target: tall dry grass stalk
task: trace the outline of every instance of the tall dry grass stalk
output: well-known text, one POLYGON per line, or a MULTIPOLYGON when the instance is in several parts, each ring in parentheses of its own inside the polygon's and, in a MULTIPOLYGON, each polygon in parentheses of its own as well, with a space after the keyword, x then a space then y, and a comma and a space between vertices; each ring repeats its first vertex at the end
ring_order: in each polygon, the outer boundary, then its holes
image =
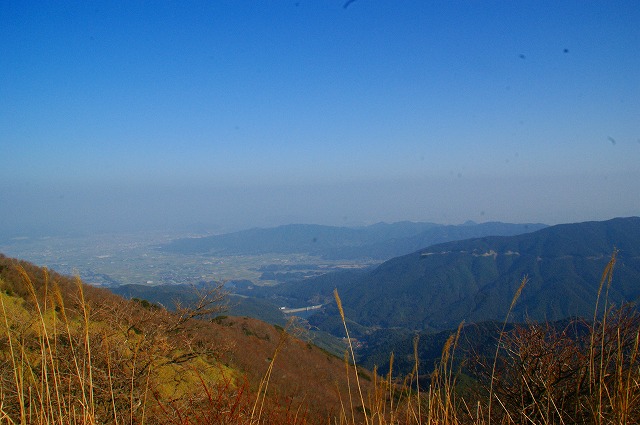
MULTIPOLYGON (((86 367, 76 369, 76 375, 69 375, 69 370, 62 370, 60 361, 65 356, 59 350, 57 311, 62 311, 65 321, 64 307, 50 308, 57 303, 48 304, 50 297, 55 299, 56 287, 50 292, 49 272, 43 269, 43 287, 39 296, 29 275, 22 266, 17 266, 17 271, 31 299, 30 306, 32 313, 28 313, 18 302, 13 301, 13 315, 20 314, 28 320, 21 324, 8 312, 4 301, 5 295, 0 295, 7 342, 10 348, 8 355, 13 368, 14 385, 11 391, 2 387, 2 399, 8 401, 13 395, 17 396, 17 405, 12 412, 2 411, 6 418, 19 417, 20 423, 63 424, 79 421, 86 424, 96 423, 92 410, 94 404, 92 399, 86 397, 84 386, 86 381, 84 373, 90 365, 86 358, 82 360, 86 367), (63 393, 71 386, 73 381, 80 382, 82 397, 80 402, 69 396, 64 397, 63 393)), ((66 325, 68 330, 70 325, 67 320, 66 325)), ((74 356, 76 364, 79 360, 74 356)))
POLYGON ((590 385, 595 384, 597 388, 598 395, 597 410, 595 414, 597 418, 598 425, 602 417, 603 383, 605 370, 604 365, 605 356, 601 355, 599 357, 600 362, 596 366, 596 349, 595 345, 596 329, 596 324, 598 321, 599 304, 603 288, 606 282, 606 287, 602 317, 601 335, 599 351, 603 354, 605 341, 604 334, 606 327, 607 314, 609 290, 612 282, 613 272, 617 257, 618 250, 614 249, 611 257, 603 272, 599 286, 594 310, 589 351, 589 363, 590 385), (598 375, 596 380, 596 372, 598 375))
POLYGON ((615 248, 611 257, 603 272, 598 289, 598 294, 590 333, 589 356, 589 380, 590 390, 596 393, 591 407, 595 424, 612 423, 628 424, 640 420, 638 405, 640 401, 640 368, 638 364, 640 329, 638 331, 640 318, 635 318, 623 307, 617 309, 609 303, 609 293, 619 250, 615 248), (599 303, 604 289, 602 314, 599 310, 599 303))
POLYGON ((454 355, 458 345, 462 329, 464 325, 464 320, 458 327, 456 332, 449 336, 444 345, 442 351, 442 355, 437 367, 432 375, 428 395, 428 424, 459 424, 458 413, 459 408, 456 403, 456 394, 457 376, 455 372, 454 355))
MULTIPOLYGON (((7 368, 0 368, 0 418, 7 423, 51 425, 114 423, 118 424, 124 412, 118 400, 122 395, 122 386, 117 390, 113 380, 128 373, 125 363, 120 363, 114 372, 112 367, 113 353, 124 352, 123 341, 108 323, 94 322, 91 317, 90 303, 85 299, 83 284, 76 278, 76 305, 73 312, 69 312, 57 282, 51 280, 47 269, 43 269, 37 288, 28 272, 19 264, 15 264, 15 269, 28 298, 24 300, 0 292, 0 302, 4 332, 4 342, 9 349, 0 353, 4 361, 11 365, 12 384, 7 386, 7 368), (102 349, 99 355, 100 365, 96 364, 96 358, 93 353, 93 345, 102 338, 102 349), (100 380, 96 382, 96 371, 100 376, 100 380)), ((144 408, 137 395, 135 405, 131 410, 143 411, 142 415, 127 415, 128 423, 144 423, 144 408)), ((136 395, 140 386, 136 383, 136 395)))
MULTIPOLYGON (((18 367, 18 360, 14 348, 14 344, 8 319, 8 315, 4 303, 4 298, 0 293, 0 304, 2 308, 2 311, 9 348, 9 355, 11 362, 12 370, 14 378, 14 382, 18 401, 18 407, 20 418, 20 424, 26 424, 26 413, 24 396, 23 373, 22 375, 23 368, 18 367)), ((4 410, 4 387, 3 385, 2 403, 0 406, 0 411, 2 414, 2 419, 6 419, 10 421, 9 415, 4 410)))
POLYGON ((640 364, 639 360, 640 314, 635 305, 625 304, 618 306, 609 303, 608 296, 618 252, 616 249, 605 268, 598 288, 593 317, 590 321, 575 319, 562 328, 552 323, 530 323, 516 326, 512 331, 500 333, 500 367, 496 368, 495 356, 489 379, 491 399, 501 404, 501 411, 495 410, 486 419, 490 421, 497 420, 507 424, 528 423, 544 424, 567 423, 602 424, 623 424, 640 423, 640 364))
POLYGON ((85 299, 83 285, 79 276, 76 276, 75 281, 81 309, 82 313, 83 336, 84 360, 87 363, 83 369, 86 373, 82 380, 87 385, 89 398, 85 413, 89 423, 95 423, 95 405, 93 379, 93 373, 90 338, 89 333, 89 307, 85 299))
POLYGON ((249 423, 251 425, 260 423, 264 410, 269 384, 272 374, 275 361, 279 353, 289 338, 288 330, 294 321, 290 320, 285 329, 281 330, 278 342, 271 359, 267 370, 262 378, 258 388, 257 394, 251 413, 249 423))
POLYGON ((493 392, 496 366, 498 359, 498 355, 501 348, 501 344, 505 331, 506 326, 509 320, 512 311, 524 288, 528 281, 528 277, 524 276, 512 299, 509 309, 505 317, 496 347, 491 374, 490 382, 488 406, 488 423, 490 425, 492 416, 492 407, 494 395, 493 392))
MULTIPOLYGON (((447 340, 442 351, 442 357, 431 377, 429 388, 426 393, 422 393, 420 382, 419 339, 417 334, 413 340, 413 355, 414 363, 412 371, 403 379, 401 384, 396 384, 393 379, 394 354, 390 354, 389 368, 386 378, 379 378, 377 368, 374 368, 372 393, 368 398, 369 404, 365 405, 360 384, 357 386, 363 409, 365 424, 378 425, 456 425, 461 423, 458 417, 459 406, 456 400, 457 373, 455 369, 454 354, 457 349, 464 323, 463 321, 454 333, 447 340)), ((355 367, 355 355, 346 323, 346 319, 338 293, 334 289, 334 295, 349 344, 351 359, 345 351, 345 364, 349 388, 350 359, 355 367)), ((353 407, 352 395, 349 389, 349 396, 352 409, 350 421, 346 417, 343 406, 339 424, 356 423, 353 407)), ((356 382, 359 381, 356 368, 356 382)))
POLYGON ((386 382, 387 389, 388 393, 389 407, 390 423, 394 423, 394 402, 395 394, 393 382, 392 378, 393 372, 394 354, 392 351, 390 355, 389 365, 389 369, 386 382))
MULTIPOLYGON (((366 404, 365 404, 362 390, 359 377, 358 376, 357 364, 352 342, 349 334, 344 311, 338 292, 336 287, 333 292, 334 297, 338 308, 345 331, 347 341, 351 356, 351 361, 352 361, 355 374, 355 379, 357 386, 365 421, 365 424, 369 425, 369 421, 367 413, 366 404)), ((352 421, 354 416, 352 412, 352 421)))

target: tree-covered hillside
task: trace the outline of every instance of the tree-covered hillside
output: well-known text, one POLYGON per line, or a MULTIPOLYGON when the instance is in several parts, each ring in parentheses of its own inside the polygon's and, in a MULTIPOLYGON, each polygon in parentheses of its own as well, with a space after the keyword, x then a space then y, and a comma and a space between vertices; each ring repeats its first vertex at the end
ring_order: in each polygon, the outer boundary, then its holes
MULTIPOLYGON (((592 310, 602 272, 614 249, 618 249, 618 265, 615 272, 617 285, 610 290, 610 299, 617 302, 637 300, 640 295, 640 218, 632 217, 599 222, 591 222, 553 226, 532 233, 508 237, 487 237, 435 245, 407 255, 389 260, 370 272, 349 281, 334 283, 340 289, 348 318, 365 327, 395 327, 438 330, 452 328, 463 320, 471 321, 500 320, 508 308, 514 294, 524 276, 528 276, 527 290, 513 313, 514 320, 556 320, 572 316, 589 314, 592 310)), ((313 316, 312 323, 324 329, 331 330, 336 328, 335 311, 328 307, 323 313, 313 316)), ((329 288, 306 281, 301 290, 307 295, 315 287, 320 294, 328 296, 329 288)))

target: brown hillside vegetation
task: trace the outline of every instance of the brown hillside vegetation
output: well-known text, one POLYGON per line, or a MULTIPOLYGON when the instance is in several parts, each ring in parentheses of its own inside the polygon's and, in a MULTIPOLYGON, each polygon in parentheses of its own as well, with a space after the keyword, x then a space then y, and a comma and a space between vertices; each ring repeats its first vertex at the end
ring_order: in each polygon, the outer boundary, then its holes
MULTIPOLYGON (((1 390, 0 419, 5 423, 230 423, 266 423, 281 424, 326 423, 327 418, 339 414, 340 399, 348 399, 348 387, 344 361, 298 338, 294 326, 286 330, 249 318, 219 317, 212 321, 186 319, 144 302, 127 301, 108 292, 29 264, 0 256, 1 317, 0 324, 0 368, 1 390)), ((366 379, 370 379, 368 372, 359 372, 366 379)))
MULTIPOLYGON (((521 292, 526 290, 527 278, 522 280, 495 345, 495 355, 476 355, 461 363, 456 357, 464 324, 451 334, 426 390, 418 384, 420 366, 417 360, 412 374, 397 381, 393 375, 393 353, 388 372, 356 371, 352 345, 343 361, 302 340, 305 332, 292 325, 284 329, 248 318, 219 316, 207 322, 205 313, 214 313, 222 292, 204 293, 201 304, 172 313, 144 301, 127 301, 106 291, 25 263, 0 256, 0 424, 353 424, 379 425, 448 424, 640 424, 640 315, 633 305, 609 306, 608 298, 616 257, 615 252, 602 276, 593 318, 569 321, 565 329, 543 323, 522 324, 507 332, 505 326, 521 292)), ((346 335, 348 330, 338 291, 334 293, 346 335)), ((417 359, 418 339, 414 339, 414 355, 417 359)))

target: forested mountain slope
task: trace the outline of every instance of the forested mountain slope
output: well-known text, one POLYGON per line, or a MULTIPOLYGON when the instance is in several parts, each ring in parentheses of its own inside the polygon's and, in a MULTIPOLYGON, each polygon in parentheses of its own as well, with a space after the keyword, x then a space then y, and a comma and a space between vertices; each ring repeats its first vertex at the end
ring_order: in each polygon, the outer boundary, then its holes
MULTIPOLYGON (((599 222, 590 222, 552 226, 532 233, 508 237, 487 237, 434 245, 408 255, 389 260, 370 272, 349 281, 333 283, 339 288, 347 316, 355 322, 366 327, 397 327, 438 330, 455 327, 461 321, 501 320, 508 309, 514 294, 524 276, 528 276, 528 282, 513 313, 513 320, 557 320, 567 317, 592 313, 602 273, 614 249, 619 250, 614 275, 616 284, 611 287, 609 296, 612 301, 636 301, 640 295, 640 217, 631 217, 599 222)), ((335 312, 329 308, 313 317, 313 323, 325 329, 333 329, 335 312)), ((300 291, 313 292, 313 282, 305 282, 300 291)), ((317 292, 328 296, 329 287, 316 286, 317 292)))

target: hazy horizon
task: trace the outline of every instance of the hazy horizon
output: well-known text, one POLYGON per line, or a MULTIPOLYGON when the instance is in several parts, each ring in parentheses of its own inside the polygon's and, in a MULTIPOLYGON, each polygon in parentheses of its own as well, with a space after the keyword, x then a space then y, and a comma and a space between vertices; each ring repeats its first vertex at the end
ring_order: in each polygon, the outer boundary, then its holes
MULTIPOLYGON (((470 220, 477 222, 499 221, 517 223, 542 223, 551 225, 638 215, 632 202, 628 203, 626 211, 617 204, 618 215, 609 215, 608 204, 615 195, 610 188, 621 184, 603 176, 601 186, 597 188, 598 179, 594 177, 589 192, 600 192, 604 203, 590 205, 584 189, 574 194, 573 203, 588 214, 577 211, 570 215, 554 209, 554 197, 551 193, 546 200, 538 200, 538 208, 547 207, 549 212, 529 211, 528 194, 532 188, 509 181, 509 190, 483 191, 480 195, 474 194, 475 183, 448 181, 448 185, 434 184, 434 190, 418 199, 413 195, 419 190, 420 182, 405 181, 400 184, 353 184, 349 187, 316 186, 280 187, 262 192, 259 188, 243 187, 210 189, 207 196, 200 195, 197 187, 165 189, 168 193, 150 193, 129 188, 93 188, 89 190, 53 191, 47 188, 16 203, 31 212, 25 217, 16 205, 10 201, 2 208, 13 216, 9 226, 5 223, 0 224, 0 236, 36 236, 145 231, 216 233, 296 223, 342 226, 362 226, 381 222, 418 221, 442 224, 460 224, 470 220), (514 202, 508 214, 502 214, 491 205, 503 202, 514 202), (329 200, 340 205, 333 214, 328 214, 321 206, 329 200), (415 204, 410 208, 397 208, 403 198, 413 198, 415 204), (390 205, 380 207, 376 200, 380 195, 391 201, 390 205), (315 205, 320 211, 314 214, 305 209, 315 205), (368 206, 372 209, 369 214, 362 214, 359 210, 368 206), (293 204, 290 198, 299 199, 308 205, 293 204), (281 203, 290 202, 287 208, 283 210, 281 203), (92 204, 88 211, 83 208, 86 203, 92 204), (235 217, 227 211, 237 211, 235 217), (167 198, 174 202, 167 204, 167 198)), ((562 191, 575 186, 569 181, 554 182, 550 177, 545 183, 562 191)), ((13 201, 20 198, 27 189, 6 187, 5 191, 13 201)), ((493 183, 486 178, 485 184, 493 183)))
POLYGON ((273 2, 234 1, 172 3, 108 2, 68 4, 3 2, 0 12, 0 235, 96 233, 150 230, 219 232, 292 223, 307 223, 348 226, 408 220, 452 224, 493 221, 555 224, 640 215, 640 37, 640 4, 635 1, 603 2, 401 2, 361 0, 318 2, 300 0, 273 2))

